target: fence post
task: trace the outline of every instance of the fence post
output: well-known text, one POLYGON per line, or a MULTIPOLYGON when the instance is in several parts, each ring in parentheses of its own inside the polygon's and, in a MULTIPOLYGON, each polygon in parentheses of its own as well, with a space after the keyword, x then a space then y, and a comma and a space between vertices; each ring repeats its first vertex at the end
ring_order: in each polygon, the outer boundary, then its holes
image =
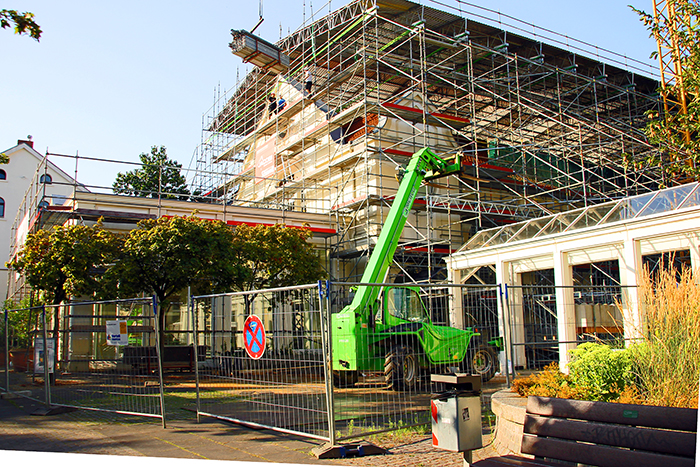
POLYGON ((156 352, 158 367, 159 386, 161 415, 162 421, 162 427, 166 428, 165 406, 164 397, 163 372, 162 369, 162 358, 160 346, 160 339, 159 318, 158 314, 160 305, 155 294, 152 297, 152 308, 154 316, 154 326, 156 337, 156 352))
POLYGON ((201 423, 200 412, 200 380, 199 371, 198 348, 198 338, 197 315, 194 303, 194 298, 190 296, 190 290, 188 287, 188 306, 190 310, 193 330, 193 339, 195 362, 195 379, 196 401, 196 413, 197 423, 201 423))
MULTIPOLYGON (((46 306, 42 304, 42 326, 43 348, 43 361, 45 396, 45 402, 47 409, 51 409, 51 397, 49 377, 49 351, 48 347, 46 325, 47 327, 46 314, 46 306)), ((37 362, 34 360, 34 367, 36 367, 37 362)))
POLYGON ((515 364, 513 334, 513 326, 511 321, 512 315, 510 305, 510 300, 508 294, 508 284, 504 284, 505 291, 504 296, 506 307, 505 311, 507 318, 507 323, 508 325, 507 330, 511 361, 506 363, 508 367, 508 365, 512 366, 513 377, 515 377, 515 364))
POLYGON ((9 379, 9 320, 8 315, 9 311, 5 308, 4 324, 5 328, 5 333, 4 331, 5 337, 5 390, 8 394, 10 392, 9 379))
POLYGON ((501 315, 501 322, 503 326, 503 334, 504 344, 503 349, 505 357, 505 363, 506 383, 509 388, 510 386, 510 374, 509 363, 512 356, 510 352, 510 346, 511 340, 507 334, 509 328, 507 318, 506 307, 504 303, 504 296, 503 287, 505 284, 498 283, 498 291, 500 303, 501 315))
POLYGON ((324 293, 323 281, 319 280, 318 282, 320 313, 321 311, 321 320, 322 326, 325 322, 325 330, 322 328, 322 341, 325 335, 324 364, 324 372, 327 400, 328 419, 329 429, 329 442, 332 447, 336 444, 334 400, 332 365, 332 341, 331 334, 332 330, 331 321, 331 311, 329 303, 331 281, 325 281, 325 298, 324 293), (324 297, 326 302, 325 313, 324 310, 324 297))

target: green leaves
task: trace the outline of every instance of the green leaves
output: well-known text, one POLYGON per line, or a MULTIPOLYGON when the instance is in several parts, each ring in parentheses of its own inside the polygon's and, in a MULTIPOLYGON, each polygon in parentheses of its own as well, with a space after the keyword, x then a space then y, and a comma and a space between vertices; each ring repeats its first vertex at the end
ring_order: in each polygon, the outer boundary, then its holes
POLYGON ((39 26, 34 20, 34 14, 29 12, 19 13, 15 10, 10 10, 2 9, 0 12, 0 27, 4 29, 9 27, 14 23, 14 32, 21 35, 22 34, 27 33, 35 40, 39 41, 42 31, 39 26))
MULTIPOLYGON (((657 18, 641 10, 633 8, 649 31, 651 36, 658 41, 667 72, 671 62, 679 67, 672 76, 661 77, 667 82, 659 91, 665 98, 665 102, 669 107, 665 113, 654 110, 646 112, 649 120, 644 131, 650 143, 659 146, 659 153, 653 153, 634 162, 634 166, 637 170, 647 167, 661 171, 664 179, 659 186, 667 185, 667 180, 674 179, 683 182, 700 179, 700 98, 700 7, 697 2, 686 0, 678 0, 673 3, 674 18, 665 18, 663 14, 657 18), (687 112, 682 111, 682 100, 685 100, 687 112)), ((651 54, 653 58, 659 58, 658 51, 651 54)))
POLYGON ((163 301, 190 285, 207 292, 227 290, 231 286, 237 270, 233 262, 233 233, 230 227, 219 221, 202 220, 194 216, 187 217, 174 217, 140 221, 136 229, 130 232, 124 243, 121 259, 112 272, 118 276, 121 289, 120 295, 138 292, 155 293, 163 301))
POLYGON ((289 228, 282 225, 266 226, 239 226, 234 229, 221 221, 201 219, 193 215, 188 217, 164 217, 142 221, 125 236, 118 236, 103 229, 101 222, 91 226, 80 225, 57 227, 49 231, 42 230, 29 236, 23 248, 8 266, 25 274, 30 285, 43 293, 51 303, 57 304, 72 296, 95 296, 99 298, 130 297, 143 293, 156 295, 161 303, 159 318, 163 330, 164 318, 169 308, 168 304, 189 286, 195 294, 227 292, 234 290, 249 290, 309 283, 325 276, 319 257, 308 241, 310 230, 289 228))
POLYGON ((310 283, 322 278, 325 276, 320 259, 314 249, 307 241, 311 234, 308 229, 300 229, 290 228, 279 224, 270 226, 259 225, 255 226, 241 225, 236 227, 235 237, 237 256, 241 269, 234 282, 236 289, 243 291, 310 283))
POLYGON ((143 153, 139 156, 143 167, 124 173, 119 172, 113 185, 113 193, 143 197, 188 200, 190 194, 185 178, 181 173, 182 165, 169 159, 164 146, 159 147, 153 146, 149 154, 143 153))
POLYGON ((29 284, 36 289, 43 291, 49 303, 59 303, 73 295, 91 295, 103 289, 101 271, 109 264, 113 262, 119 248, 119 238, 114 234, 103 229, 101 221, 91 226, 75 225, 54 227, 51 231, 41 230, 28 236, 23 247, 13 260, 8 263, 8 267, 25 274, 29 284))
POLYGON ((570 376, 575 385, 588 388, 594 400, 612 401, 618 398, 623 390, 634 383, 633 360, 628 349, 615 350, 606 345, 595 343, 583 343, 571 351, 572 359, 569 364, 570 376))

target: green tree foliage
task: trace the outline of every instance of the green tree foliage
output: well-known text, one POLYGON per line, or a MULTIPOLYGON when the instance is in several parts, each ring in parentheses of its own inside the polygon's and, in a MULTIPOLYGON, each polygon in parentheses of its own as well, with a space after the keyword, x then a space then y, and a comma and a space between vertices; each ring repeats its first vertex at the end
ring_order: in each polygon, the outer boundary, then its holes
POLYGON ((21 35, 27 33, 35 40, 39 41, 42 31, 38 24, 34 20, 34 14, 29 12, 20 13, 15 10, 0 9, 0 27, 4 29, 14 25, 14 32, 21 35))
POLYGON ((236 227, 235 235, 237 259, 243 267, 242 273, 236 276, 234 284, 238 290, 243 291, 311 283, 325 276, 319 257, 308 240, 311 235, 310 230, 291 228, 279 224, 271 226, 258 225, 256 226, 240 225, 236 227))
POLYGON ((140 153, 141 167, 124 173, 119 172, 113 185, 113 193, 144 197, 177 199, 184 200, 189 199, 190 192, 187 186, 186 179, 181 173, 182 165, 168 158, 165 146, 152 146, 150 153, 140 153))
POLYGON ((201 219, 193 215, 188 217, 164 217, 140 221, 135 229, 129 233, 124 243, 119 263, 111 272, 118 272, 120 286, 124 290, 119 294, 139 292, 154 293, 162 303, 189 286, 194 286, 207 292, 229 290, 238 271, 234 258, 232 229, 222 222, 201 219))
POLYGON ((170 307, 170 303, 185 287, 192 286, 199 291, 216 292, 230 290, 235 277, 239 272, 239 265, 235 260, 233 233, 230 227, 219 221, 202 220, 194 216, 152 219, 140 221, 136 228, 130 232, 124 242, 120 259, 107 273, 111 283, 119 283, 119 295, 124 296, 132 296, 140 292, 156 295, 160 304, 159 321, 161 332, 164 328, 166 315, 170 307))
MULTIPOLYGON (((30 297, 25 297, 18 303, 11 300, 5 300, 4 307, 8 314, 8 349, 19 348, 27 348, 31 346, 31 340, 32 334, 31 332, 33 320, 40 311, 37 307, 41 305, 30 297), (36 308, 31 309, 32 306, 36 308)), ((4 326, 0 326, 0 340, 4 345, 5 337, 5 330, 4 326)))
POLYGON ((43 296, 48 303, 59 304, 70 296, 91 295, 103 289, 101 274, 107 264, 112 263, 119 248, 119 238, 103 228, 101 221, 91 226, 75 225, 54 227, 50 230, 41 230, 28 236, 23 246, 14 259, 7 263, 8 267, 24 274, 28 283, 35 289, 43 292, 43 296))
MULTIPOLYGON (((681 64, 681 76, 677 76, 674 84, 665 89, 667 99, 678 102, 682 92, 679 84, 682 79, 687 105, 687 115, 677 111, 664 115, 656 110, 651 110, 646 113, 649 118, 645 131, 650 143, 661 146, 660 154, 655 154, 641 161, 633 161, 637 166, 650 165, 660 168, 665 178, 678 179, 700 179, 700 8, 696 0, 673 0, 677 17, 676 28, 677 34, 672 34, 665 22, 656 22, 653 16, 641 10, 631 8, 638 14, 653 38, 660 38, 665 49, 676 48, 670 41, 672 36, 676 38, 681 55, 678 59, 681 64)), ((658 51, 651 54, 651 58, 658 58, 658 51)))

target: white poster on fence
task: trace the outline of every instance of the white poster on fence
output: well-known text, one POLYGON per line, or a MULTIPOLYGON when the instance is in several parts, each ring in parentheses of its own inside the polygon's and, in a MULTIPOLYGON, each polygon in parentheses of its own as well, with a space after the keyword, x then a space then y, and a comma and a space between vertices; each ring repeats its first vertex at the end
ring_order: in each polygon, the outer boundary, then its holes
POLYGON ((49 374, 54 372, 55 352, 55 338, 47 338, 46 342, 48 350, 48 356, 44 349, 44 341, 43 336, 39 338, 35 338, 34 343, 34 373, 44 374, 44 363, 47 359, 49 363, 48 370, 49 374))
POLYGON ((107 345, 114 346, 126 346, 128 342, 127 322, 124 320, 112 320, 110 321, 106 321, 106 331, 107 345))

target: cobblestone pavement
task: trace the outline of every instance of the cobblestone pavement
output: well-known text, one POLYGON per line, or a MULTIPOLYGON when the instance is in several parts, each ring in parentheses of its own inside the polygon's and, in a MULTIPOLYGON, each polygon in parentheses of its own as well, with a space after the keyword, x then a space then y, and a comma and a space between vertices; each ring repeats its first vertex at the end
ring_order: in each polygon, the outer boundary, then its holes
MULTIPOLYGON (((455 467, 464 465, 462 454, 433 449, 431 433, 404 433, 398 438, 389 433, 367 440, 388 450, 386 455, 339 459, 320 460, 311 454, 312 449, 320 445, 320 441, 264 430, 256 430, 204 417, 197 423, 193 412, 175 408, 167 414, 167 428, 163 429, 159 419, 123 415, 106 412, 83 410, 48 416, 31 415, 44 405, 22 397, 0 399, 0 450, 57 453, 70 453, 180 459, 210 459, 245 462, 278 462, 290 464, 313 464, 367 466, 428 466, 455 467)), ((474 460, 497 455, 489 445, 490 435, 484 434, 484 448, 474 452, 474 460)), ((30 384, 17 384, 18 390, 37 389, 30 384)))
MULTIPOLYGON (((264 430, 256 430, 204 418, 199 425, 194 418, 171 421, 164 430, 159 420, 92 411, 79 411, 48 416, 31 415, 43 406, 24 398, 0 399, 0 450, 13 450, 58 453, 70 453, 190 459, 210 459, 246 462, 278 462, 294 464, 314 464, 368 466, 423 466, 438 465, 442 467, 463 466, 462 455, 432 448, 430 435, 415 434, 395 442, 383 439, 380 444, 389 451, 386 455, 339 459, 319 460, 310 453, 320 442, 264 430)), ((496 454, 488 447, 475 452, 474 460, 496 454)), ((490 440, 485 436, 485 445, 490 440)))

